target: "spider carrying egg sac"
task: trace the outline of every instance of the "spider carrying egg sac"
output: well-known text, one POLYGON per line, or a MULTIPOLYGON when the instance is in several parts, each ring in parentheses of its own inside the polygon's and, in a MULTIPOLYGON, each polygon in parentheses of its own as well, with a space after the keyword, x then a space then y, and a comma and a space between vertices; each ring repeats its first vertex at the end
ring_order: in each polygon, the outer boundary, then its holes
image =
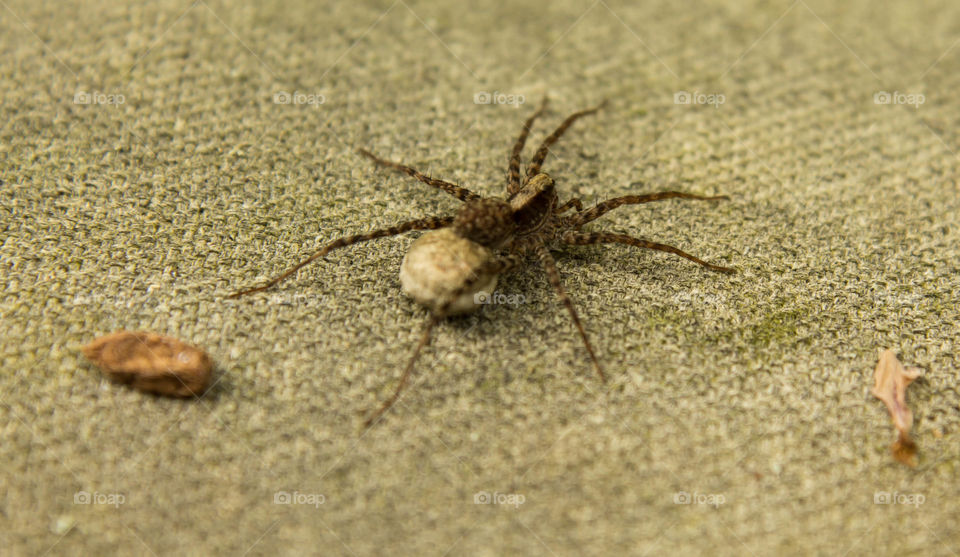
MULTIPOLYGON (((401 264, 400 279, 403 291, 415 301, 434 312, 471 278, 483 264, 491 260, 493 255, 489 248, 461 236, 452 228, 447 227, 425 233, 411 245, 401 264)), ((448 308, 446 315, 464 314, 475 311, 482 305, 484 293, 492 293, 497 283, 497 274, 484 273, 471 288, 461 294, 448 308)))

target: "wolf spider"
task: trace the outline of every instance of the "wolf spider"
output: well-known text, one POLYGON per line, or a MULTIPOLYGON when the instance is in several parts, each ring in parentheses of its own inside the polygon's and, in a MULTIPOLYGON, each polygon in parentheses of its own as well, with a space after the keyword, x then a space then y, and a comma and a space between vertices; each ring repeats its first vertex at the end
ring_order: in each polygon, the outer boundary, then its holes
POLYGON ((671 253, 687 259, 714 271, 734 274, 734 269, 709 263, 672 246, 626 235, 606 232, 584 232, 580 229, 586 224, 621 206, 671 199, 724 200, 728 196, 703 196, 675 191, 668 191, 612 198, 586 210, 576 197, 560 204, 553 178, 540 170, 550 148, 577 119, 599 111, 606 103, 572 114, 551 134, 545 138, 526 169, 526 176, 521 180, 520 157, 533 123, 546 110, 547 100, 545 96, 540 107, 526 120, 514 145, 509 162, 505 199, 481 196, 463 187, 427 176, 408 166, 382 159, 367 150, 359 149, 359 153, 378 164, 404 173, 426 184, 447 192, 464 203, 455 216, 435 216, 408 221, 368 233, 342 237, 327 244, 308 258, 259 287, 237 292, 229 297, 234 298, 268 289, 335 249, 370 240, 392 236, 411 231, 450 228, 461 238, 488 248, 490 256, 475 266, 464 282, 451 290, 445 298, 427 306, 431 310, 420 339, 403 372, 394 393, 364 423, 368 428, 397 402, 410 377, 420 352, 429 344, 433 328, 448 315, 455 300, 471 290, 484 277, 496 276, 514 269, 531 258, 536 258, 545 271, 546 277, 568 312, 583 342, 598 376, 605 382, 606 377, 570 297, 562 285, 551 249, 564 245, 619 244, 671 253))

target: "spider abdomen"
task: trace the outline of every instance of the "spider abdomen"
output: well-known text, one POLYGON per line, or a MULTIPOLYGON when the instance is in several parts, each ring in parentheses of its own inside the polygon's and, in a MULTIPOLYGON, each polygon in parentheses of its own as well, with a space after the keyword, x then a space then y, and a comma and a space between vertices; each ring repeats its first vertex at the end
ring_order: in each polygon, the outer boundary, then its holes
MULTIPOLYGON (((491 250, 480 244, 462 237, 450 228, 442 228, 425 233, 411 245, 401 264, 400 279, 403 291, 416 302, 435 311, 468 282, 493 256, 491 250)), ((475 298, 478 294, 494 292, 497 282, 496 274, 485 273, 468 289, 457 296, 447 310, 446 314, 462 314, 474 311, 482 305, 475 298)))

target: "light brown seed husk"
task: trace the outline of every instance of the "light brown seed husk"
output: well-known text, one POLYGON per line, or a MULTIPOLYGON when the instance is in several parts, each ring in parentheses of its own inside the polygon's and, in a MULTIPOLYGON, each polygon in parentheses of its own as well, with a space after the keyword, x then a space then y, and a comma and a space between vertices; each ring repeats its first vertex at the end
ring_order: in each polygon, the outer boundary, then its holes
POLYGON ((184 343, 177 339, 148 332, 120 331, 97 339, 82 348, 84 355, 97 366, 113 381, 128 385, 141 391, 176 397, 188 397, 202 394, 209 386, 212 374, 213 363, 209 356, 198 348, 184 343))

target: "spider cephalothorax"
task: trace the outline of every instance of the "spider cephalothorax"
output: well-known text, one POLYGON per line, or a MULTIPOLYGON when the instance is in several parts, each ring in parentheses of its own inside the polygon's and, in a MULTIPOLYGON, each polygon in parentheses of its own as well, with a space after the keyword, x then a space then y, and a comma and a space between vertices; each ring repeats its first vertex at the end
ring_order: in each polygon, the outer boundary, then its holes
POLYGON ((514 221, 517 225, 517 237, 524 237, 540 231, 551 222, 558 200, 553 179, 544 173, 540 173, 527 180, 520 190, 511 196, 508 200, 514 211, 514 221))
POLYGON ((710 200, 727 199, 723 196, 702 196, 674 191, 616 197, 586 210, 576 197, 560 204, 554 180, 540 169, 551 147, 575 120, 599 110, 603 105, 572 114, 550 135, 545 138, 526 170, 526 177, 521 181, 520 156, 533 123, 546 109, 545 97, 540 108, 526 120, 512 151, 508 168, 506 200, 481 196, 457 185, 429 177, 410 167, 382 159, 363 149, 359 152, 377 163, 403 172, 429 185, 445 191, 465 203, 455 216, 421 218, 369 233, 339 238, 329 243, 305 260, 259 287, 234 293, 233 297, 266 290, 332 250, 359 242, 391 236, 414 230, 429 230, 409 248, 401 267, 401 283, 405 292, 430 310, 426 326, 392 396, 365 421, 367 427, 381 417, 397 401, 407 382, 421 350, 429 343, 432 330, 439 321, 449 315, 471 311, 479 307, 478 293, 492 291, 500 275, 532 259, 538 261, 578 330, 599 377, 606 380, 602 368, 571 300, 562 285, 555 261, 550 250, 565 245, 617 243, 676 254, 715 271, 733 273, 733 269, 709 263, 671 246, 623 234, 580 231, 583 226, 617 207, 675 198, 710 200))

